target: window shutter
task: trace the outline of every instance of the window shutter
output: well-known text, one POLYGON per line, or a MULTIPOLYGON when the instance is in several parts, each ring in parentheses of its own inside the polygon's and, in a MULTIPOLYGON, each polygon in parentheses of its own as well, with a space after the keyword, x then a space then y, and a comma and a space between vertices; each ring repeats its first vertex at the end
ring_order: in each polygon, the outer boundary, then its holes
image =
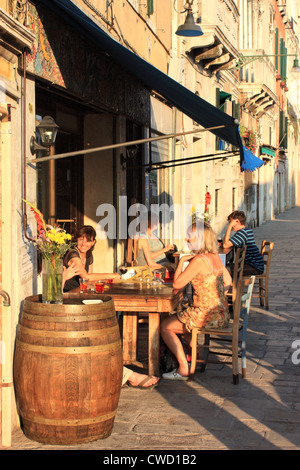
POLYGON ((147 15, 149 16, 153 14, 154 12, 154 0, 147 0, 147 15))

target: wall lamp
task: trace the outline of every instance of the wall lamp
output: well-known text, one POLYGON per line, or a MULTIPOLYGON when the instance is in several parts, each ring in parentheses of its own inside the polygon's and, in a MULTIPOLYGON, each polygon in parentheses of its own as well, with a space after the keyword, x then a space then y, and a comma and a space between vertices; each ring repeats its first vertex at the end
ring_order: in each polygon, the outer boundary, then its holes
POLYGON ((200 26, 196 24, 195 23, 192 11, 192 6, 193 0, 191 1, 187 1, 185 7, 184 5, 185 10, 179 13, 183 13, 187 12, 187 15, 184 24, 180 25, 177 30, 175 34, 186 37, 192 37, 199 36, 203 35, 203 32, 200 26))
POLYGON ((38 144, 34 136, 31 137, 30 142, 30 149, 33 156, 37 151, 41 150, 48 151, 50 146, 54 144, 56 139, 57 133, 59 127, 51 116, 45 116, 40 123, 36 128, 40 135, 41 141, 43 145, 38 144))
POLYGON ((238 69, 238 70, 248 65, 254 61, 263 59, 265 57, 284 57, 291 56, 295 57, 292 69, 292 71, 296 72, 300 72, 299 59, 298 61, 297 54, 276 54, 272 55, 264 54, 259 54, 261 55, 243 56, 243 55, 238 58, 235 66, 230 68, 230 70, 238 69))

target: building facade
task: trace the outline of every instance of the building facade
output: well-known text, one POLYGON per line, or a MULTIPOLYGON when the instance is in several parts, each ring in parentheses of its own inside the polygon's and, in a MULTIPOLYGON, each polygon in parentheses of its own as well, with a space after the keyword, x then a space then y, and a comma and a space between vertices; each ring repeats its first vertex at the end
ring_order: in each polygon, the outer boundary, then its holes
MULTIPOLYGON (((236 209, 245 210, 249 226, 256 226, 299 203, 299 173, 298 125, 300 109, 298 76, 293 67, 299 48, 299 8, 294 1, 260 0, 215 0, 209 3, 203 0, 166 2, 131 0, 120 1, 92 0, 33 1, 0 0, 0 25, 2 36, 0 47, 0 75, 1 93, 0 112, 1 146, 0 214, 1 220, 1 289, 10 295, 8 303, 4 297, 0 308, 1 374, 0 399, 1 444, 9 447, 13 428, 19 424, 13 393, 12 363, 16 328, 25 297, 41 292, 40 266, 33 240, 36 233, 36 222, 24 199, 36 205, 50 224, 61 223, 70 232, 84 224, 93 225, 97 231, 94 272, 113 272, 124 263, 126 253, 127 227, 131 203, 138 202, 148 208, 154 204, 180 207, 182 220, 195 209, 205 213, 218 235, 224 235, 227 223, 227 215, 236 209), (205 116, 192 116, 184 102, 187 88, 204 113, 214 107, 217 122, 223 114, 238 122, 243 143, 264 165, 253 171, 243 173, 237 146, 221 134, 203 130, 201 123, 205 116), (46 115, 52 116, 59 127, 53 155, 66 157, 47 159, 47 151, 39 150, 32 155, 30 144, 33 136, 39 141, 37 126, 46 115), (192 38, 177 36, 176 29, 185 21, 187 6, 191 6, 196 24, 201 26, 204 35, 192 38), (104 222, 109 210, 115 222, 110 238, 104 235, 107 228, 104 222), (172 98, 160 85, 160 76, 166 87, 174 86, 173 96, 182 91, 184 98, 172 98), (144 139, 147 143, 126 145, 144 139), (127 58, 134 62, 135 66, 128 65, 127 58)), ((184 244, 184 224, 181 233, 176 232, 175 221, 171 217, 170 228, 161 224, 161 237, 176 243, 179 248, 184 244)))

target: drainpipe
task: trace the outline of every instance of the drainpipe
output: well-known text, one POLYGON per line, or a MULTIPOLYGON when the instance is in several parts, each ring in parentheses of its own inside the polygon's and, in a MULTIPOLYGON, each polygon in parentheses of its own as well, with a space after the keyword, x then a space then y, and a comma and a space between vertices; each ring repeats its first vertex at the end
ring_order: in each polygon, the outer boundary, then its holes
POLYGON ((1 305, 6 306, 10 306, 10 298, 9 294, 5 291, 4 290, 0 290, 0 296, 2 296, 4 300, 3 299, 3 304, 1 305))
MULTIPOLYGON (((23 51, 23 107, 22 111, 23 115, 23 134, 22 138, 23 154, 23 166, 22 170, 23 188, 23 196, 22 194, 23 199, 26 199, 26 188, 27 190, 26 183, 27 183, 26 178, 26 168, 27 164, 26 157, 27 156, 26 151, 26 92, 27 94, 26 85, 26 48, 23 51)), ((27 231, 27 205, 23 200, 23 229, 25 238, 30 241, 35 241, 34 239, 28 236, 27 231)))

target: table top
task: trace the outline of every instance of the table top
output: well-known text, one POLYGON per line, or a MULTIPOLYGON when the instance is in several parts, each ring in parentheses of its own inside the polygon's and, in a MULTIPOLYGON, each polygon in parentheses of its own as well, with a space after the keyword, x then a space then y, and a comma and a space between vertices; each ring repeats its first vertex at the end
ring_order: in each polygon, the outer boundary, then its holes
POLYGON ((101 296, 111 296, 115 304, 116 310, 157 312, 165 312, 170 311, 176 307, 182 296, 182 290, 174 290, 171 284, 158 287, 148 287, 144 284, 140 285, 131 282, 120 282, 116 281, 104 290, 103 294, 99 294, 94 292, 80 293, 80 287, 77 288, 64 294, 64 299, 70 297, 76 297, 80 299, 101 299, 101 296))
MULTIPOLYGON (((172 283, 167 283, 156 286, 148 286, 144 283, 139 284, 128 281, 129 282, 121 282, 115 281, 111 284, 104 290, 103 294, 108 295, 120 297, 134 296, 137 297, 166 297, 170 298, 175 296, 181 291, 173 289, 172 283)), ((66 297, 74 295, 80 293, 80 288, 78 287, 64 294, 66 297)), ((93 295, 101 295, 94 292, 87 292, 82 296, 93 295)))

